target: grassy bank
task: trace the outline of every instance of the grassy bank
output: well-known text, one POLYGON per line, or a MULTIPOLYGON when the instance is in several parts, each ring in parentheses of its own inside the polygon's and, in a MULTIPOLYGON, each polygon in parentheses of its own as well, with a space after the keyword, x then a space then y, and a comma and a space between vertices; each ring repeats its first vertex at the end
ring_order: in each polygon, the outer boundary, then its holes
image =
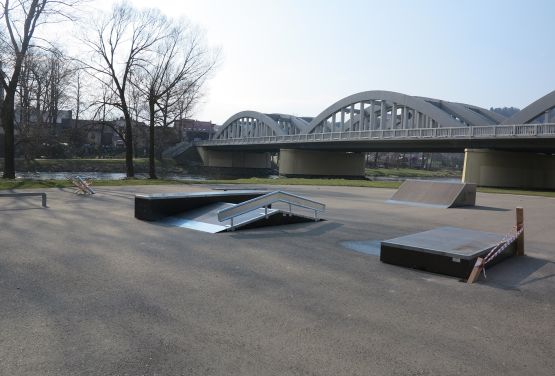
POLYGON ((343 186, 358 187, 381 188, 397 188, 402 183, 395 181, 379 181, 359 180, 337 179, 320 179, 298 178, 277 178, 273 179, 269 178, 245 178, 243 179, 227 179, 215 180, 193 181, 187 181, 187 183, 196 184, 248 184, 271 185, 301 185, 324 186, 343 186))
MULTIPOLYGON (((247 179, 219 180, 211 180, 199 181, 195 180, 187 181, 183 181, 159 179, 154 180, 146 179, 103 180, 94 180, 93 186, 121 186, 144 185, 153 185, 172 184, 177 185, 204 184, 208 185, 219 184, 248 184, 271 185, 303 185, 326 186, 347 186, 358 187, 381 188, 397 188, 401 182, 390 182, 359 180, 331 179, 312 179, 280 178, 276 179, 260 178, 249 178, 247 179)), ((71 182, 64 180, 4 180, 0 179, 0 190, 40 188, 59 188, 72 187, 71 182)))
MULTIPOLYGON (((190 181, 186 183, 195 184, 249 184, 272 185, 301 185, 324 186, 342 186, 357 187, 380 188, 390 188, 395 189, 399 187, 402 182, 394 181, 380 181, 358 180, 334 179, 314 179, 292 178, 279 178, 275 179, 259 178, 250 178, 248 179, 220 180, 190 181)), ((499 188, 479 187, 477 190, 482 193, 509 194, 548 197, 555 197, 555 191, 528 190, 508 188, 499 188)))
POLYGON ((524 195, 528 196, 555 197, 555 191, 530 190, 519 189, 513 188, 504 188, 482 187, 478 187, 477 191, 482 193, 503 194, 524 195))
MULTIPOLYGON (((21 159, 16 160, 16 171, 41 172, 68 172, 72 171, 87 172, 125 172, 125 160, 122 158, 108 158, 104 159, 88 158, 76 158, 72 159, 37 159, 28 161, 21 159)), ((457 177, 461 176, 461 171, 443 170, 434 171, 406 168, 367 168, 365 171, 367 176, 376 177, 389 177, 393 178, 400 177, 416 178, 421 177, 457 177)), ((148 158, 134 158, 134 165, 137 172, 148 172, 148 158)), ((174 169, 178 167, 173 159, 157 160, 157 167, 164 169, 174 169)), ((0 170, 3 170, 3 160, 0 159, 0 170)))
MULTIPOLYGON (((74 159, 37 159, 28 161, 21 159, 16 159, 16 171, 41 172, 67 172, 71 171, 88 172, 125 172, 125 160, 120 158, 95 159, 78 158, 74 159)), ((148 172, 148 158, 137 158, 133 160, 136 172, 148 172)), ((164 169, 172 169, 176 167, 174 160, 165 160, 157 161, 157 167, 164 169)), ((3 159, 0 163, 0 170, 3 170, 3 159)))
MULTIPOLYGON (((4 180, 0 179, 0 190, 25 189, 63 188, 73 187, 72 183, 66 180, 4 180)), ((127 179, 123 180, 94 180, 93 187, 100 186, 126 186, 149 185, 183 184, 184 183, 172 180, 155 179, 153 180, 147 179, 127 179)))
MULTIPOLYGON (((250 178, 244 179, 190 181, 182 181, 159 179, 154 180, 146 179, 102 180, 95 180, 93 186, 123 186, 146 185, 179 185, 202 184, 206 185, 225 184, 252 185, 296 185, 329 186, 364 187, 369 188, 388 188, 395 189, 399 187, 402 182, 389 181, 350 180, 342 179, 314 179, 292 178, 279 178, 275 179, 263 178, 250 178)), ((22 189, 61 188, 72 187, 71 183, 64 180, 4 180, 0 179, 0 190, 22 189)), ((555 191, 525 190, 521 189, 480 187, 477 191, 482 193, 509 194, 548 197, 555 197, 555 191)))
POLYGON ((392 177, 390 178, 399 177, 415 178, 420 177, 459 177, 462 175, 462 171, 444 170, 440 170, 434 171, 417 169, 405 168, 366 168, 365 172, 367 176, 378 177, 392 177))

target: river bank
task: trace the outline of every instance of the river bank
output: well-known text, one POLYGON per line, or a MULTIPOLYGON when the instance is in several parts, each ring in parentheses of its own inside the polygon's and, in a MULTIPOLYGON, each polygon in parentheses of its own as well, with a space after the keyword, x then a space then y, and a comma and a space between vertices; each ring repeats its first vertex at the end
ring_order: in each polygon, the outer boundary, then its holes
MULTIPOLYGON (((112 173, 116 172, 125 172, 125 159, 81 159, 77 158, 75 159, 36 159, 32 160, 16 159, 16 171, 21 172, 28 172, 32 173, 39 172, 65 172, 69 171, 90 172, 112 173)), ((157 160, 157 169, 163 172, 167 171, 178 172, 183 170, 171 159, 165 159, 161 160, 157 160)), ((149 167, 149 162, 147 158, 136 158, 134 161, 135 172, 140 173, 148 173, 149 167)), ((0 162, 0 170, 3 170, 3 159, 0 162)))
MULTIPOLYGON (((121 158, 97 159, 76 159, 38 159, 32 160, 16 159, 16 171, 26 174, 46 172, 55 173, 77 172, 82 173, 111 173, 116 174, 125 172, 125 160, 121 158)), ((201 166, 184 167, 179 165, 172 159, 163 159, 156 162, 157 172, 162 175, 185 173, 191 173, 195 175, 206 175, 207 178, 221 176, 226 179, 231 174, 238 178, 247 178, 252 176, 263 177, 256 169, 235 169, 239 171, 226 171, 230 168, 225 169, 211 168, 210 170, 201 166), (241 171, 245 173, 237 174, 241 171)), ((366 168, 365 173, 368 178, 459 178, 463 172, 456 170, 427 170, 408 168, 366 168)), ((139 174, 148 173, 149 163, 147 158, 134 158, 135 172, 139 174)), ((272 175, 272 171, 263 171, 266 176, 272 175)), ((3 170, 3 160, 0 160, 0 171, 3 170)))
MULTIPOLYGON (((279 178, 252 178, 244 179, 200 180, 145 179, 101 180, 94 180, 94 186, 131 186, 154 185, 176 185, 176 189, 179 189, 179 185, 241 185, 274 186, 281 185, 324 186, 334 186, 395 189, 399 187, 402 181, 375 181, 369 180, 327 179, 279 178)), ((27 189, 62 188, 72 187, 71 181, 63 180, 34 180, 24 179, 8 180, 0 179, 0 190, 27 189)), ((507 194, 531 196, 550 197, 555 198, 555 191, 540 191, 511 188, 502 188, 478 187, 477 191, 482 193, 507 194)))

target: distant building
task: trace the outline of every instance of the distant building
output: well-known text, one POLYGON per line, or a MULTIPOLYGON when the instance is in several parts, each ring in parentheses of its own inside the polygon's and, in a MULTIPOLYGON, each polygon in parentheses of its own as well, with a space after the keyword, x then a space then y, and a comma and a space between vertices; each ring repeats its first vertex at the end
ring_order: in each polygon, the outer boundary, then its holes
POLYGON ((82 119, 78 120, 72 119, 64 119, 61 125, 61 130, 65 130, 76 129, 84 131, 86 134, 85 138, 86 140, 85 144, 91 146, 97 147, 99 146, 112 147, 116 148, 117 147, 123 146, 123 142, 113 127, 113 122, 101 122, 93 120, 86 120, 82 119))
POLYGON ((37 111, 34 107, 28 108, 23 108, 16 104, 14 111, 14 119, 16 124, 22 124, 24 119, 29 124, 54 125, 52 124, 60 125, 64 121, 72 118, 72 110, 58 110, 56 114, 56 118, 54 122, 51 121, 52 115, 46 112, 42 112, 41 116, 38 116, 37 111))
POLYGON ((217 126, 210 121, 200 121, 192 119, 183 119, 175 121, 174 128, 176 129, 181 140, 185 141, 206 140, 210 139, 214 135, 216 131, 217 126))

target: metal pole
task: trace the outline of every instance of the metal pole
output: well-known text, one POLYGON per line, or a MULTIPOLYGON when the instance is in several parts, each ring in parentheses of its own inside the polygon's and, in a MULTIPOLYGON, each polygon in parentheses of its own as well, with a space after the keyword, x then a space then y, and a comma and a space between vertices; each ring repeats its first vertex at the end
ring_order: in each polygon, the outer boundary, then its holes
POLYGON ((396 104, 394 103, 392 104, 391 115, 391 129, 395 129, 396 123, 396 110, 397 112, 396 104))
POLYGON ((365 128, 365 117, 364 102, 360 102, 360 114, 359 127, 359 131, 363 131, 365 128))
POLYGON ((370 110, 369 123, 369 127, 367 127, 371 130, 375 128, 374 110, 374 100, 370 101, 370 110))
POLYGON ((380 129, 384 130, 386 125, 385 120, 386 122, 386 111, 385 102, 383 99, 381 102, 380 115, 381 119, 380 120, 380 129))
POLYGON ((351 126, 350 130, 353 130, 354 116, 354 106, 356 105, 352 104, 350 110, 350 128, 351 126))
POLYGON ((345 124, 345 108, 342 108, 341 111, 341 132, 344 132, 345 124))

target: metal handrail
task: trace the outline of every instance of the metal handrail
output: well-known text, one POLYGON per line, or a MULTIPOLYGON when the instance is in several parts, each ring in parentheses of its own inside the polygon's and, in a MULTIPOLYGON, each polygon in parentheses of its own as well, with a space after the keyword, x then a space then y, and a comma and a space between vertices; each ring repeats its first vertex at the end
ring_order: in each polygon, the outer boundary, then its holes
POLYGON ((233 219, 236 217, 260 208, 265 208, 266 216, 268 213, 268 207, 273 204, 278 202, 282 202, 289 205, 289 213, 291 214, 291 206, 306 208, 304 209, 314 210, 315 220, 318 220, 318 213, 325 210, 325 204, 320 203, 303 197, 286 192, 280 191, 274 191, 253 199, 240 203, 228 208, 220 210, 217 214, 220 222, 227 220, 231 220, 231 225, 233 228, 233 219))
POLYGON ((424 128, 402 129, 370 130, 339 132, 332 132, 305 134, 271 136, 227 139, 219 140, 198 141, 194 144, 200 146, 207 145, 251 144, 264 143, 278 143, 337 142, 364 139, 406 139, 455 138, 499 138, 514 137, 518 138, 555 137, 555 123, 546 123, 544 124, 527 124, 505 125, 441 128, 424 128))

